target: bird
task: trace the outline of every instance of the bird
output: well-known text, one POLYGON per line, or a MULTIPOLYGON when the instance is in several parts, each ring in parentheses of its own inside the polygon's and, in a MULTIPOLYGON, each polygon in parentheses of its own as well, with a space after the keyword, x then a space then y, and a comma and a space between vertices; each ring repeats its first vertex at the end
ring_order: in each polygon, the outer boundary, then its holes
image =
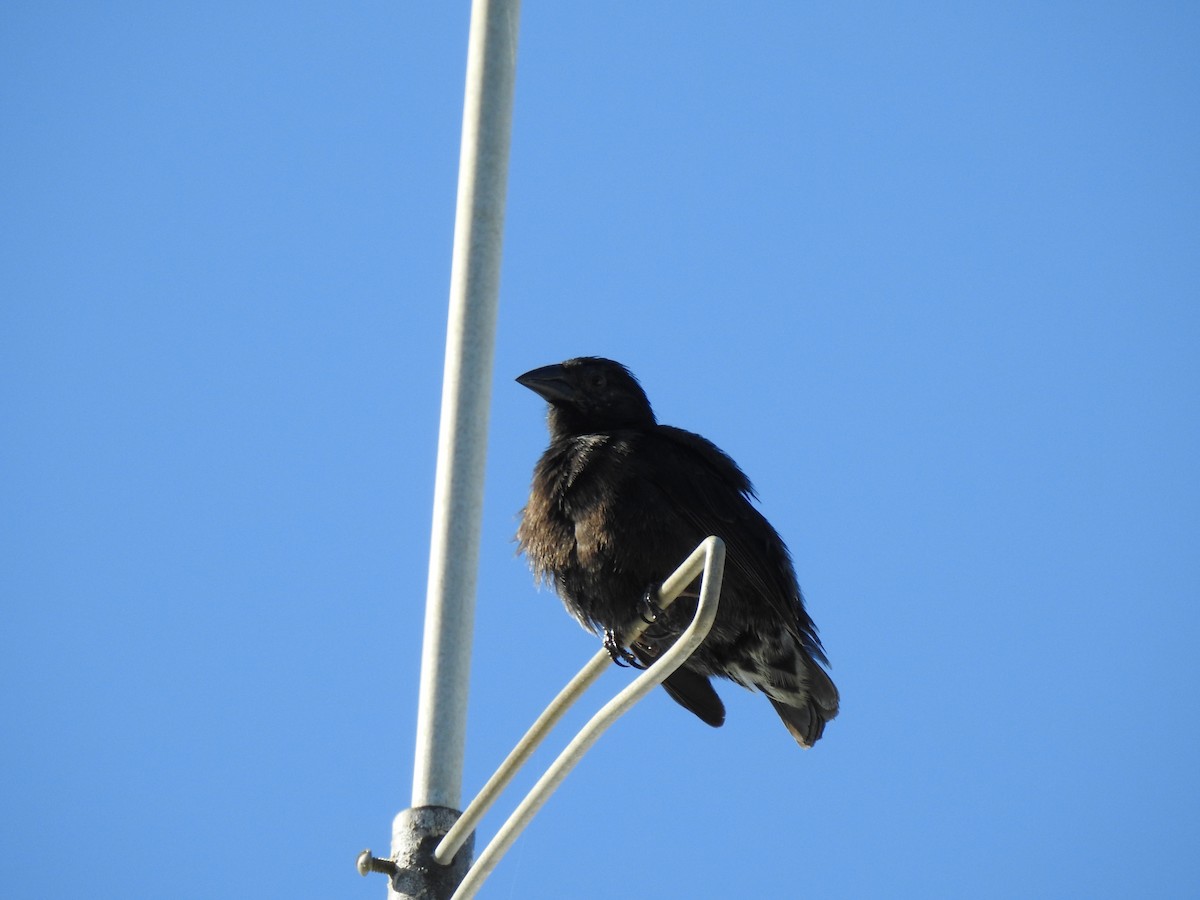
POLYGON ((824 668, 830 663, 805 605, 787 545, 757 508, 754 486, 732 458, 699 434, 659 423, 641 384, 623 364, 601 357, 580 357, 527 371, 515 380, 547 401, 550 444, 535 465, 528 501, 521 511, 517 534, 518 552, 526 557, 538 582, 552 585, 569 613, 587 630, 601 636, 614 661, 645 668, 667 649, 696 615, 697 581, 672 605, 659 613, 654 600, 658 587, 706 536, 715 535, 726 544, 726 565, 716 619, 708 635, 686 662, 662 683, 670 697, 711 727, 724 725, 725 708, 710 679, 723 678, 765 695, 794 739, 804 748, 812 747, 839 710, 839 692, 824 668), (652 625, 627 648, 619 639, 640 617, 652 625))

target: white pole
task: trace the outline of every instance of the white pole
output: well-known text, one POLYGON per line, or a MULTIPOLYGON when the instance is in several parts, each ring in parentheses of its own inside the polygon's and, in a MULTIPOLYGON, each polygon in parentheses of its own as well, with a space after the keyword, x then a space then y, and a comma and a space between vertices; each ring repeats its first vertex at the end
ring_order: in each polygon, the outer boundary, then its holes
POLYGON ((432 850, 458 818, 460 805, 489 408, 500 271, 520 0, 472 0, 438 451, 418 707, 412 807, 399 813, 393 821, 391 858, 383 861, 364 851, 357 862, 360 873, 383 872, 389 876, 389 897, 443 900, 451 895, 471 862, 469 843, 449 867, 432 862, 432 850))
POLYGON ((412 805, 457 808, 461 801, 461 771, 464 752, 466 718, 496 313, 499 285, 520 0, 475 0, 472 4, 450 292, 450 301, 420 685, 412 805))

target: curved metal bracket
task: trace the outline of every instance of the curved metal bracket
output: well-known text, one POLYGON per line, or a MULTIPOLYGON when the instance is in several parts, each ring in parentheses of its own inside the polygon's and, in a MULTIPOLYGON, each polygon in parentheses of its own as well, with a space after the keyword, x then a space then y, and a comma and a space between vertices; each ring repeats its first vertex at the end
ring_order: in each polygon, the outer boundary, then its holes
MULTIPOLYGON (((661 586, 658 601, 661 609, 667 608, 699 574, 702 579, 697 611, 691 623, 668 650, 637 678, 600 709, 563 750, 514 811, 469 870, 450 900, 469 900, 553 792, 602 734, 622 715, 682 665, 708 634, 716 615, 724 569, 725 545, 718 537, 708 536, 661 586)), ((463 844, 471 837, 479 821, 553 727, 584 692, 612 663, 608 651, 600 650, 545 709, 435 849, 434 860, 443 865, 449 864, 463 844)), ((640 621, 622 638, 625 647, 637 640, 649 625, 640 621)))

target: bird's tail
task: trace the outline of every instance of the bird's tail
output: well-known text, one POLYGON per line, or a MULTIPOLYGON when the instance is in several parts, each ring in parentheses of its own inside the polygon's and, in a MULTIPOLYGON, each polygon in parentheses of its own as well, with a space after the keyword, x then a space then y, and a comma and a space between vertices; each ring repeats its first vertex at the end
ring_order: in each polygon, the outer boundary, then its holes
MULTIPOLYGON (((721 727, 725 719, 725 709, 723 703, 713 687, 708 677, 684 665, 663 681, 662 686, 675 701, 712 727, 721 727)), ((661 651, 657 648, 643 642, 635 642, 630 649, 644 665, 649 666, 657 659, 661 651)))
POLYGON ((837 715, 839 704, 838 692, 829 676, 814 662, 810 661, 807 667, 808 684, 806 689, 790 695, 784 700, 779 700, 768 694, 768 698, 788 730, 803 748, 811 748, 822 735, 827 722, 837 715))

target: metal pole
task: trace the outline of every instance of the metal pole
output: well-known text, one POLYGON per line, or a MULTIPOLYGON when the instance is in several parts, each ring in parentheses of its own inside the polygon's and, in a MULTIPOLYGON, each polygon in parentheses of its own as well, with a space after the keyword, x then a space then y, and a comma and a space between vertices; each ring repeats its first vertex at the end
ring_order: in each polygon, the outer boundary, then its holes
POLYGON ((440 429, 420 689, 412 805, 459 806, 466 717, 467 682, 469 677, 495 326, 499 285, 520 0, 476 0, 472 5, 440 429))
POLYGON ((391 879, 391 897, 418 897, 439 900, 449 896, 470 861, 471 847, 465 847, 449 871, 432 862, 432 850, 459 814, 481 517, 494 338, 499 285, 520 0, 473 0, 471 14, 441 414, 412 795, 412 809, 400 812, 393 825, 392 858, 401 863, 401 874, 391 879))

